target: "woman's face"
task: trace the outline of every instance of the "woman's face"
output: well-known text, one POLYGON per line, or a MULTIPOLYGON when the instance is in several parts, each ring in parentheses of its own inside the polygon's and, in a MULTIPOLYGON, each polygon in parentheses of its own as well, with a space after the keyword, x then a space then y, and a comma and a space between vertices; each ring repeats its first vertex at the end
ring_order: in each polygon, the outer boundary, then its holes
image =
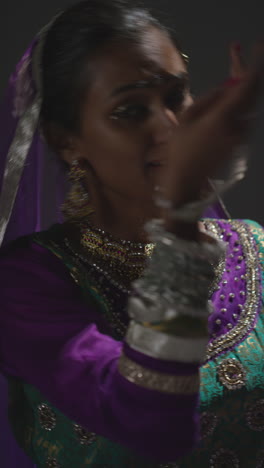
POLYGON ((76 141, 76 150, 80 159, 85 159, 88 164, 87 180, 88 188, 93 194, 93 198, 98 198, 98 193, 101 197, 115 200, 122 199, 129 203, 137 204, 144 210, 153 196, 153 189, 158 184, 163 165, 166 164, 166 149, 178 125, 182 111, 192 102, 189 91, 187 70, 184 61, 170 39, 162 32, 154 28, 145 31, 140 43, 136 45, 118 45, 94 60, 92 67, 93 82, 86 97, 83 107, 81 135, 76 141))

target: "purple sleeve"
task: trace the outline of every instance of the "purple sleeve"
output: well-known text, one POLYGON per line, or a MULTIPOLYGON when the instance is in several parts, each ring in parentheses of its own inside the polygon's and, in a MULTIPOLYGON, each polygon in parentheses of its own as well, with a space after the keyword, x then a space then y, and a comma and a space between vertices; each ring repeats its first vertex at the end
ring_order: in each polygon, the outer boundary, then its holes
MULTIPOLYGON (((50 252, 35 244, 22 246, 15 244, 12 249, 3 253, 0 259, 0 280, 1 300, 0 329, 1 369, 4 374, 17 377, 38 388, 49 401, 71 419, 88 429, 144 455, 153 457, 160 461, 176 459, 192 450, 198 435, 198 418, 197 413, 198 395, 182 395, 166 394, 140 387, 126 380, 118 371, 117 364, 124 345, 106 335, 107 326, 99 311, 90 308, 82 302, 80 292, 63 263, 50 252)), ((131 351, 129 357, 144 366, 157 371, 177 375, 198 373, 198 365, 185 365, 178 363, 159 361, 131 351)))

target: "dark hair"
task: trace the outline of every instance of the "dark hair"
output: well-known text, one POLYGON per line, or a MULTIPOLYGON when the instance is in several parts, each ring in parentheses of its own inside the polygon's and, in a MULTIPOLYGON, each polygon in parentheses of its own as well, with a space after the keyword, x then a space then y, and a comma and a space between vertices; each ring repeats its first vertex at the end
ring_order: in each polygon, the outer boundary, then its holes
POLYGON ((87 89, 87 72, 90 60, 105 47, 115 41, 139 41, 139 35, 145 30, 147 26, 152 25, 167 32, 169 31, 143 7, 127 0, 84 0, 67 9, 57 17, 47 34, 43 50, 42 69, 43 102, 41 112, 41 119, 44 124, 50 122, 57 124, 67 131, 78 133, 80 128, 81 104, 84 93, 87 89))

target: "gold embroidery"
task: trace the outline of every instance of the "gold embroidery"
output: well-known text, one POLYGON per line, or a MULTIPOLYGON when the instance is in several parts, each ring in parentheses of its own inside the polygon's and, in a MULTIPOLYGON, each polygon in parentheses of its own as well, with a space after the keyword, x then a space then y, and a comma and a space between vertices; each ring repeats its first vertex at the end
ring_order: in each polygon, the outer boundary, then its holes
MULTIPOLYGON (((246 260, 247 278, 246 302, 236 325, 228 332, 209 343, 207 349, 207 360, 216 356, 221 352, 229 349, 235 346, 238 341, 242 340, 253 327, 257 314, 259 302, 260 288, 258 282, 259 262, 259 258, 256 254, 255 242, 250 229, 247 225, 238 221, 230 221, 229 223, 232 229, 238 232, 246 260)), ((212 224, 217 222, 210 222, 210 229, 212 224)))
MULTIPOLYGON (((225 254, 223 254, 223 255, 218 263, 218 265, 214 266, 214 270, 215 276, 214 280, 209 290, 209 297, 211 297, 217 288, 225 270, 226 260, 225 254)), ((206 228, 206 229, 210 231, 215 237, 220 239, 222 234, 221 230, 218 224, 217 225, 214 221, 208 220, 207 220, 203 222, 206 228)))
POLYGON ((217 369, 220 382, 227 388, 230 390, 236 390, 240 388, 245 385, 246 379, 246 373, 241 363, 233 358, 229 358, 231 359, 226 359, 221 362, 217 369))
POLYGON ((56 445, 51 445, 49 444, 47 448, 48 448, 48 453, 50 457, 58 456, 60 451, 60 448, 56 445))
POLYGON ((131 282, 141 276, 146 266, 146 262, 151 256, 155 247, 153 243, 137 243, 114 238, 111 234, 91 226, 86 222, 82 222, 79 227, 81 236, 80 244, 73 245, 68 239, 68 244, 72 246, 75 251, 84 258, 86 262, 90 262, 95 267, 104 275, 110 276, 113 283, 118 284, 120 288, 129 291, 131 287, 131 282))
POLYGON ((62 468, 60 464, 59 464, 55 458, 53 458, 49 457, 46 463, 46 468, 62 468))
POLYGON ((131 382, 142 387, 166 393, 181 394, 193 394, 198 392, 199 388, 199 373, 187 376, 177 376, 153 371, 138 364, 131 360, 126 355, 122 354, 119 360, 118 368, 121 375, 131 382))

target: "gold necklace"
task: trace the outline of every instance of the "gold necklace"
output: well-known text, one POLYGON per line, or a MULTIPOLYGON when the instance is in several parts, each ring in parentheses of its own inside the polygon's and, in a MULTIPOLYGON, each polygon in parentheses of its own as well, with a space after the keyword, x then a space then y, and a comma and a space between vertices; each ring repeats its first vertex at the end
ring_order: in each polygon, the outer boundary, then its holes
POLYGON ((146 263, 153 253, 154 247, 154 243, 138 243, 125 240, 121 240, 116 238, 110 234, 98 228, 94 227, 85 222, 79 224, 80 234, 80 245, 87 260, 96 268, 100 271, 113 279, 114 283, 129 289, 132 282, 141 276, 146 266, 146 263))

